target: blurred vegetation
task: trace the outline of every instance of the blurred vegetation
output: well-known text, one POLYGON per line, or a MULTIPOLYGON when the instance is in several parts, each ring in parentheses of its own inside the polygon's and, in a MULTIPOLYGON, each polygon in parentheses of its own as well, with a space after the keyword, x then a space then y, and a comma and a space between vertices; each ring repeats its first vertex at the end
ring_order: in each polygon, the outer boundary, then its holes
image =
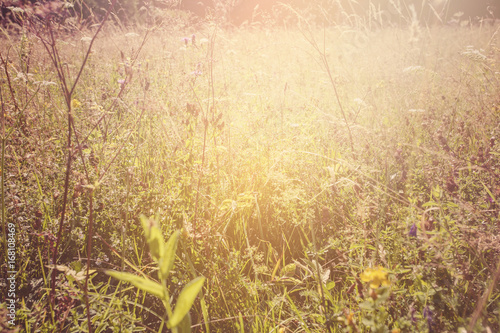
MULTIPOLYGON (((6 225, 15 224, 16 258, 17 328, 24 332, 167 332, 167 325, 180 332, 498 332, 500 315, 499 264, 500 133, 499 26, 466 22, 457 26, 430 26, 420 23, 416 14, 402 17, 403 26, 384 26, 382 20, 374 30, 363 16, 346 22, 350 25, 318 27, 304 15, 294 17, 301 25, 287 28, 271 16, 259 23, 229 28, 214 17, 203 20, 167 8, 159 11, 147 23, 125 24, 116 12, 94 20, 97 24, 77 26, 26 17, 25 24, 13 30, 2 28, 0 59, 2 215, 2 254, 6 245, 6 225), (182 323, 171 320, 178 299, 181 315, 191 308, 182 323)), ((6 303, 8 284, 1 282, 0 330, 8 330, 6 303)), ((120 2, 122 10, 140 15, 136 1, 120 2)), ((5 255, 1 257, 2 278, 9 271, 5 255)))

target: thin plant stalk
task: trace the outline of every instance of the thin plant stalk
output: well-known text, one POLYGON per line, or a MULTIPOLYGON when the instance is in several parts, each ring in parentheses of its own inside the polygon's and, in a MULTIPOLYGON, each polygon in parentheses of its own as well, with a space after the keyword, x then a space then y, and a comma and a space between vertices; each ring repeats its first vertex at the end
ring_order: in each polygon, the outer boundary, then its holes
MULTIPOLYGON (((104 17, 93 37, 88 48, 84 59, 81 65, 78 73, 70 89, 66 77, 66 76, 58 50, 53 30, 49 20, 47 23, 47 27, 49 35, 49 41, 42 37, 39 31, 36 31, 36 35, 38 36, 47 52, 55 68, 66 104, 67 108, 67 118, 68 122, 67 141, 68 153, 66 167, 62 208, 61 217, 57 234, 55 247, 53 249, 52 263, 54 266, 57 262, 58 252, 62 237, 62 230, 64 225, 69 186, 69 180, 71 171, 72 153, 71 149, 72 141, 72 125, 73 121, 71 99, 74 91, 83 72, 95 40, 108 18, 113 7, 117 0, 113 0, 104 17)), ((55 299, 55 289, 56 269, 52 270, 51 281, 50 304, 54 309, 55 299)))
POLYGON ((473 332, 476 323, 480 316, 482 311, 483 311, 486 304, 493 291, 495 286, 498 286, 497 282, 500 278, 500 260, 497 264, 497 270, 493 275, 490 283, 488 287, 483 294, 477 303, 477 304, 468 327, 468 332, 473 332))
POLYGON ((321 63, 325 70, 328 76, 330 82, 334 91, 337 103, 341 112, 341 114, 347 128, 351 150, 354 157, 355 155, 354 146, 353 142, 352 133, 345 111, 338 92, 337 85, 335 82, 326 53, 326 33, 324 29, 323 34, 323 49, 319 46, 315 38, 307 21, 296 12, 294 11, 296 15, 297 15, 301 22, 305 22, 306 24, 309 35, 301 28, 300 31, 306 40, 314 49, 318 53, 320 57, 321 63))
POLYGON ((317 281, 320 291, 321 302, 323 305, 323 313, 325 317, 326 327, 327 331, 331 333, 331 326, 329 318, 328 304, 325 297, 324 292, 322 279, 321 272, 319 264, 319 257, 317 248, 317 244, 316 237, 313 224, 311 219, 309 219, 309 223, 311 231, 313 246, 315 258, 315 266, 317 277, 317 281))
POLYGON ((90 313, 90 307, 88 293, 88 284, 90 273, 90 261, 92 250, 92 240, 93 230, 92 232, 93 224, 93 195, 94 189, 91 189, 89 195, 89 220, 87 234, 87 266, 85 283, 84 288, 87 317, 87 321, 88 325, 89 333, 92 333, 92 323, 90 313))

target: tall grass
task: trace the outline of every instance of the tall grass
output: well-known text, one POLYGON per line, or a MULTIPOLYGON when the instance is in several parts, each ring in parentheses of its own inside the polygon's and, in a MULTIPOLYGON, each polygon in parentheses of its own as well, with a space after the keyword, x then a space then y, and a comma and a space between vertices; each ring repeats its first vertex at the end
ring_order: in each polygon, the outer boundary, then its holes
POLYGON ((99 34, 92 30, 52 36, 47 41, 30 32, 2 39, 2 59, 2 175, 5 207, 3 221, 17 224, 18 299, 18 327, 24 331, 165 331, 163 308, 169 309, 184 285, 199 275, 207 279, 191 311, 192 331, 221 332, 334 332, 495 331, 499 329, 498 304, 499 152, 499 65, 498 26, 363 29, 343 26, 305 31, 275 27, 224 29, 218 26, 135 28, 126 31, 109 21, 99 34), (107 277, 103 270, 116 269, 157 282, 158 265, 150 254, 138 216, 154 215, 165 240, 180 232, 176 266, 162 282, 171 298, 160 299, 107 277))

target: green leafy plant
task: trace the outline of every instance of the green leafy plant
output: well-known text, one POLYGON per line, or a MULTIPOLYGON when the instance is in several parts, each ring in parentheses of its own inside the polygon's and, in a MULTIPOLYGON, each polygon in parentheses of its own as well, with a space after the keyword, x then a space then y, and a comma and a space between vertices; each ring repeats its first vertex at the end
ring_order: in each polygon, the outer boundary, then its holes
POLYGON ((191 319, 189 312, 193 304, 196 297, 203 286, 205 279, 204 277, 197 277, 184 286, 178 297, 173 310, 170 301, 169 289, 167 287, 167 279, 174 265, 176 251, 180 232, 175 231, 165 244, 162 233, 159 227, 157 218, 148 218, 142 215, 140 218, 151 255, 158 265, 158 276, 160 283, 154 281, 146 277, 141 277, 130 273, 113 271, 106 271, 107 274, 122 281, 128 282, 139 289, 159 298, 165 306, 166 312, 168 319, 166 325, 175 333, 191 332, 191 319))
POLYGON ((387 326, 387 321, 388 313, 385 304, 391 293, 390 283, 387 276, 387 273, 381 266, 373 269, 369 268, 362 273, 360 277, 363 282, 368 282, 370 286, 368 297, 359 305, 363 314, 362 322, 366 327, 370 328, 372 332, 389 332, 389 328, 387 326))

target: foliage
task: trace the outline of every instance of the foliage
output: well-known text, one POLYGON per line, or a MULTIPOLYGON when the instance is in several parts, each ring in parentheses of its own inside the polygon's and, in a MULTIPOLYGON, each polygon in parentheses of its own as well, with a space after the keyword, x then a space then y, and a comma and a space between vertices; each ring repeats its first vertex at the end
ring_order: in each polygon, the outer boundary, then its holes
POLYGON ((167 327, 173 330, 173 332, 191 332, 191 319, 189 312, 193 304, 196 297, 202 288, 205 278, 199 277, 191 281, 184 287, 180 293, 173 312, 170 303, 170 297, 166 284, 168 276, 173 267, 175 259, 175 255, 177 247, 179 232, 175 232, 165 244, 156 219, 148 219, 141 215, 141 221, 148 244, 152 256, 158 264, 158 276, 161 282, 160 284, 145 277, 140 277, 130 273, 111 271, 105 273, 122 281, 130 283, 139 289, 144 291, 161 299, 166 309, 168 318, 167 327))
MULTIPOLYGON (((312 25, 286 29, 273 25, 223 29, 216 22, 168 25, 122 26, 110 23, 71 31, 59 25, 26 24, 18 35, 5 32, 0 53, 2 213, 2 254, 9 222, 16 227, 17 330, 21 331, 100 332, 172 331, 241 332, 490 332, 499 331, 499 213, 500 181, 499 124, 499 26, 423 27, 412 16, 407 25, 373 30, 359 24, 318 29, 312 25)), ((1 256, 2 277, 8 270, 1 256)), ((8 286, 1 284, 0 293, 5 296, 8 286)))

